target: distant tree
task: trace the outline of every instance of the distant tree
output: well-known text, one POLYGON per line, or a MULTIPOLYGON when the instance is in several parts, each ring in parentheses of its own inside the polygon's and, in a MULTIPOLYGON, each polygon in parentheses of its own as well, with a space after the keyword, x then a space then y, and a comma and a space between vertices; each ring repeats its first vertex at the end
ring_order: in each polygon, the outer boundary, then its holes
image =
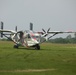
POLYGON ((72 37, 73 36, 69 35, 65 38, 67 39, 71 39, 72 37))
POLYGON ((61 37, 59 38, 51 39, 50 42, 53 43, 69 43, 69 40, 61 37))
POLYGON ((75 32, 74 37, 76 40, 76 34, 75 32))

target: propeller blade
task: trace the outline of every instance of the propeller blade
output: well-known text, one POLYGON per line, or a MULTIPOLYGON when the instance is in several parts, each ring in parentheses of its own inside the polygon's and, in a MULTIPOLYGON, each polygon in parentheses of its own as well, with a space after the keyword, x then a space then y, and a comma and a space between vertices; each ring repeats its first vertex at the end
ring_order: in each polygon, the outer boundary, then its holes
POLYGON ((47 30, 47 34, 49 32, 50 28, 47 30))
POLYGON ((45 34, 47 32, 43 29, 42 29, 45 34))
POLYGON ((49 34, 45 34, 44 37, 45 37, 49 34))

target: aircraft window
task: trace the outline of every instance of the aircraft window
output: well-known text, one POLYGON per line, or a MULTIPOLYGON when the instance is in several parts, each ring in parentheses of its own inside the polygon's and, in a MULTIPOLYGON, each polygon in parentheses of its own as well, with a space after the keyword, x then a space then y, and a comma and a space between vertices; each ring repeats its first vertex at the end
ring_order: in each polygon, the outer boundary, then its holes
POLYGON ((32 36, 32 38, 37 40, 39 43, 40 39, 40 36, 32 36))
POLYGON ((39 36, 32 36, 32 38, 39 38, 39 36))
POLYGON ((23 36, 23 32, 22 31, 19 33, 19 37, 22 38, 23 36))
POLYGON ((28 34, 28 38, 31 38, 30 35, 31 34, 28 34))

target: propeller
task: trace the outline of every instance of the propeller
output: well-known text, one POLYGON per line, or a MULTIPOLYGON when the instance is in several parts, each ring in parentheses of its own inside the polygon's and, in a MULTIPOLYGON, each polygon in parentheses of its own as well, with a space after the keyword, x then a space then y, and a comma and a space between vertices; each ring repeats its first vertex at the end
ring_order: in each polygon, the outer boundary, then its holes
POLYGON ((47 36, 49 31, 50 31, 50 27, 46 32, 44 29, 42 29, 44 33, 44 37, 46 37, 47 36))

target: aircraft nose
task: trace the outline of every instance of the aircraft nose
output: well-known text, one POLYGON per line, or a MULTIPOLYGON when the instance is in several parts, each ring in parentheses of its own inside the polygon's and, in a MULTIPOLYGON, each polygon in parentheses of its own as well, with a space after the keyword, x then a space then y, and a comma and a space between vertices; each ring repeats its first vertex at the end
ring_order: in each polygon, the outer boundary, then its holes
POLYGON ((39 42, 38 41, 33 39, 33 41, 35 44, 39 44, 39 42))
POLYGON ((38 44, 40 43, 36 40, 35 43, 38 44))

